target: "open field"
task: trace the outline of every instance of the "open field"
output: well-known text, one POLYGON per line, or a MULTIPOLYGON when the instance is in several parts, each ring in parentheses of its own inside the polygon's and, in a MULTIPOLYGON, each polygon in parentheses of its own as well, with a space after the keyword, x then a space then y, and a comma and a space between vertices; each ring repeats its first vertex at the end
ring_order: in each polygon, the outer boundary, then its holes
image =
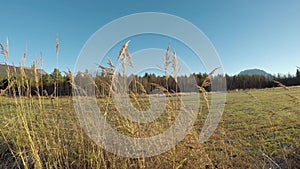
MULTIPOLYGON (((72 97, 67 97, 55 99, 41 98, 17 98, 0 97, 0 168, 10 168, 14 167, 27 168, 144 168, 300 168, 300 93, 300 87, 293 87, 286 90, 282 88, 231 92, 227 93, 227 99, 224 113, 217 129, 207 142, 203 144, 198 144, 198 138, 207 113, 206 104, 202 103, 198 118, 192 129, 183 141, 167 152, 157 156, 146 158, 134 159, 117 156, 106 151, 93 142, 81 129, 73 106, 72 97)), ((157 121, 147 124, 138 125, 125 119, 118 114, 110 99, 97 99, 100 109, 105 115, 110 124, 120 132, 131 137, 146 137, 160 133, 170 126, 176 117, 178 101, 171 99, 167 104, 165 113, 157 121)), ((148 105, 147 99, 138 97, 133 103, 139 109, 147 109, 148 105)))

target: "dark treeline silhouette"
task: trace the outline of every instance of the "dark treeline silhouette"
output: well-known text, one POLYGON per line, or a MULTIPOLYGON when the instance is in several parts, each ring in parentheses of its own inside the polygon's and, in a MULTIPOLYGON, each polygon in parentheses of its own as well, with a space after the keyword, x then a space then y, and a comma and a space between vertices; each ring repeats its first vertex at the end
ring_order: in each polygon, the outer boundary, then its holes
MULTIPOLYGON (((131 75, 127 79, 129 86, 129 90, 135 93, 141 94, 142 93, 146 93, 148 94, 159 86, 164 88, 172 93, 177 91, 178 92, 182 91, 186 92, 194 91, 195 86, 188 86, 193 84, 192 81, 195 80, 198 86, 202 86, 201 85, 208 74, 204 73, 194 73, 188 76, 178 76, 176 81, 180 81, 184 89, 180 88, 172 77, 167 78, 167 80, 165 76, 158 76, 152 73, 146 73, 142 76, 131 75)), ((227 90, 246 89, 258 89, 267 88, 278 87, 278 83, 274 82, 277 81, 287 86, 291 86, 300 85, 300 72, 298 69, 295 75, 278 75, 271 78, 260 75, 237 75, 233 76, 225 75, 227 87, 227 90)), ((109 90, 111 85, 112 77, 104 73, 100 73, 95 76, 95 82, 97 95, 109 95, 109 90)), ((85 81, 84 79, 85 73, 80 73, 75 76, 75 81, 85 81), (80 80, 81 77, 84 80, 80 80)), ((210 91, 210 87, 205 87, 206 91, 210 91)), ((218 78, 221 76, 212 76, 212 78, 218 78)), ((212 81, 216 82, 218 80, 214 79, 212 81)))
MULTIPOLYGON (((181 82, 184 89, 180 88, 172 77, 167 78, 164 76, 158 76, 152 73, 146 73, 142 76, 132 75, 126 79, 130 82, 129 89, 133 92, 139 94, 146 93, 148 94, 159 86, 164 88, 170 92, 181 92, 179 91, 189 92, 189 89, 194 89, 196 86, 188 86, 194 83, 191 83, 194 79, 199 87, 207 76, 207 73, 194 73, 188 76, 178 76, 177 80, 181 82)), ((88 76, 87 72, 84 73, 80 72, 73 76, 70 72, 62 74, 58 69, 54 69, 54 71, 50 74, 43 74, 39 79, 38 86, 38 90, 33 78, 28 79, 30 86, 30 95, 37 95, 37 91, 41 96, 55 96, 57 92, 58 96, 68 96, 72 95, 72 80, 76 81, 80 81, 86 82, 86 76, 88 76)), ((278 75, 271 78, 259 75, 238 75, 230 76, 226 74, 225 76, 226 78, 227 90, 246 89, 256 89, 277 87, 279 84, 273 81, 277 81, 287 86, 300 85, 300 72, 298 68, 295 75, 278 75)), ((95 85, 95 89, 97 96, 105 96, 109 94, 110 88, 112 81, 112 76, 107 74, 100 72, 93 76, 92 77, 95 83, 91 85, 95 85)), ((8 80, 4 77, 0 77, 0 89, 3 90, 8 86, 8 80)), ((10 78, 18 79, 17 75, 10 78)), ((204 88, 208 91, 210 91, 210 87, 204 88)), ((217 78, 221 76, 212 76, 212 78, 217 78)), ((26 93, 20 93, 20 95, 26 95, 26 93)), ((28 87, 27 90, 23 90, 28 92, 28 87)))
POLYGON ((7 77, 0 77, 0 90, 4 90, 8 88, 8 87, 13 88, 15 90, 9 89, 8 95, 34 96, 38 95, 43 96, 56 96, 58 93, 58 96, 69 96, 72 94, 71 81, 72 81, 70 75, 66 72, 64 76, 61 73, 58 69, 54 69, 54 71, 50 74, 38 74, 37 82, 32 72, 29 72, 29 76, 25 77, 23 77, 19 74, 15 74, 10 72, 11 75, 10 80, 7 79, 7 77), (11 87, 8 83, 10 81, 12 85, 13 84, 11 87), (59 91, 57 92, 54 91, 59 91))
POLYGON ((300 85, 300 72, 298 68, 295 75, 289 75, 291 74, 286 75, 282 75, 278 74, 277 76, 273 76, 272 78, 264 76, 258 75, 240 75, 230 76, 226 75, 226 79, 227 87, 228 90, 243 89, 256 89, 267 88, 276 87, 279 85, 275 81, 279 82, 286 86, 293 86, 300 85))

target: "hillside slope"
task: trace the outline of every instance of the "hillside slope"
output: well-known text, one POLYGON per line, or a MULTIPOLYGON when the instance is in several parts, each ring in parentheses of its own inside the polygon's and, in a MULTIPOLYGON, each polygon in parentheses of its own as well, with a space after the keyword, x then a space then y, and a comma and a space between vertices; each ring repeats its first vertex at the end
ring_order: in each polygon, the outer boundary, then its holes
POLYGON ((248 69, 243 71, 242 71, 237 75, 251 75, 249 76, 253 75, 257 75, 264 76, 269 79, 273 79, 273 76, 265 71, 260 69, 248 69))
MULTIPOLYGON (((2 64, 0 64, 0 78, 5 78, 7 75, 7 66, 2 64)), ((33 76, 33 72, 32 72, 31 68, 26 68, 24 69, 26 74, 28 77, 32 77, 33 76)), ((40 75, 42 74, 43 75, 47 74, 44 70, 40 69, 38 69, 39 76, 40 75)), ((17 75, 20 75, 20 67, 15 67, 16 69, 17 75)), ((14 66, 9 65, 9 68, 11 72, 14 72, 14 66)))

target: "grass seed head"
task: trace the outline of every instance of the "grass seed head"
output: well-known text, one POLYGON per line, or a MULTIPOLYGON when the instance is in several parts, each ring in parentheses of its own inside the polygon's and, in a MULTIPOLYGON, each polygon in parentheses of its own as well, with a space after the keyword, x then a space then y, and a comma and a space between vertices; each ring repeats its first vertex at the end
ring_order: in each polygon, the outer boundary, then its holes
POLYGON ((114 66, 112 61, 111 61, 110 57, 107 57, 108 65, 109 65, 111 69, 115 69, 115 66, 114 66))
POLYGON ((41 52, 40 54, 40 63, 41 69, 43 66, 43 57, 41 52))
POLYGON ((8 61, 9 46, 9 41, 7 37, 6 41, 6 45, 5 49, 1 43, 0 42, 1 53, 5 58, 6 61, 8 61))
POLYGON ((167 72, 169 64, 170 64, 170 43, 169 43, 166 51, 165 60, 164 69, 164 73, 167 81, 168 77, 167 72))
POLYGON ((177 82, 177 78, 178 72, 177 68, 178 70, 178 62, 176 54, 176 51, 174 51, 173 54, 173 58, 172 59, 173 63, 172 68, 173 66, 173 76, 175 80, 176 84, 177 82))
POLYGON ((204 80, 201 86, 203 87, 207 87, 211 85, 211 78, 213 74, 214 74, 217 69, 220 69, 218 68, 220 67, 216 68, 209 73, 204 80))
POLYGON ((58 55, 59 49, 59 44, 58 33, 56 36, 56 55, 58 55))

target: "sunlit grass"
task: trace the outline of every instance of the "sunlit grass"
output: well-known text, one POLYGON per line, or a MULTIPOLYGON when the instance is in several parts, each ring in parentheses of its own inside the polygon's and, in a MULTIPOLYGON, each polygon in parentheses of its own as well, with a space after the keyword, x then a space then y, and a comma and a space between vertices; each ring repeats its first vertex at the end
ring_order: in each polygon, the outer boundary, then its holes
MULTIPOLYGON (((2 166, 10 166, 12 162, 17 161, 16 165, 36 166, 35 153, 37 153, 43 167, 48 168, 170 168, 174 167, 191 168, 226 168, 239 167, 246 168, 251 167, 255 168, 284 167, 292 168, 299 167, 299 139, 300 135, 299 102, 288 95, 299 97, 300 88, 290 88, 290 91, 279 89, 253 90, 228 93, 226 108, 218 128, 209 140, 203 144, 199 144, 197 140, 203 124, 207 110, 204 106, 193 129, 187 137, 172 150, 157 156, 143 159, 134 159, 119 157, 107 152, 93 142, 82 130, 78 122, 70 97, 59 98, 59 107, 51 103, 51 99, 41 98, 43 106, 40 106, 38 98, 16 98, 0 97, 0 103, 1 147, 7 147, 9 151, 1 152, 0 161, 2 166), (30 142, 29 135, 32 141, 30 142)), ((138 133, 148 133, 154 135, 164 131, 170 124, 161 125, 167 118, 168 113, 155 122, 147 124, 140 128, 135 124, 124 120, 115 109, 113 105, 109 105, 107 120, 122 133, 136 138, 138 133)), ((100 98, 98 102, 100 109, 105 110, 103 106, 109 98, 100 98)), ((144 98, 139 98, 141 104, 147 104, 144 98)))

